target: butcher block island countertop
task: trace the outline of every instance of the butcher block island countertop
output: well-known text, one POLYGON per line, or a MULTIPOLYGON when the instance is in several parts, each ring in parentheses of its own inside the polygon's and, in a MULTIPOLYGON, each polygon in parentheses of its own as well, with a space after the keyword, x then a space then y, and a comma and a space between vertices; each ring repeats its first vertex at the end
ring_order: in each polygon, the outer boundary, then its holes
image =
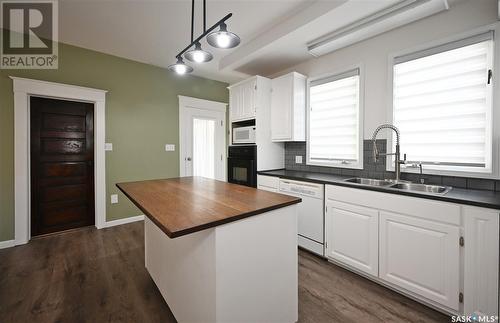
POLYGON ((201 323, 253 322, 293 323, 298 321, 298 294, 297 205, 302 199, 201 177, 183 177, 116 184, 144 213, 145 266, 178 322, 201 323))
POLYGON ((245 218, 301 202, 300 198, 293 197, 252 188, 201 177, 180 177, 182 178, 161 179, 122 183, 117 184, 117 187, 163 231, 171 238, 174 238, 245 218))

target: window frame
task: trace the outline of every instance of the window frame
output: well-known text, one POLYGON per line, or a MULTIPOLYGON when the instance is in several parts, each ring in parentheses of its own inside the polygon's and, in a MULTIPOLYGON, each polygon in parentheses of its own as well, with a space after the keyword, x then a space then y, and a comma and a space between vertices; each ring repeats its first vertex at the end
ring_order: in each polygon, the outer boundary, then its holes
MULTIPOLYGON (((393 94, 394 68, 396 64, 396 58, 403 56, 410 55, 445 45, 449 43, 457 42, 489 32, 493 32, 492 58, 493 82, 491 89, 491 115, 490 122, 491 136, 490 140, 491 150, 491 160, 489 169, 483 169, 479 170, 472 167, 453 166, 445 165, 423 165, 423 173, 432 175, 451 176, 478 178, 489 178, 496 179, 500 178, 500 113, 499 109, 500 97, 499 91, 500 87, 500 23, 495 23, 490 25, 484 26, 470 30, 466 32, 424 44, 413 48, 390 54, 388 58, 388 82, 387 89, 388 96, 387 115, 387 119, 391 125, 394 121, 394 98, 393 94)), ((411 173, 419 173, 419 168, 408 165, 403 165, 400 172, 411 173)), ((394 165, 393 156, 389 155, 386 158, 386 171, 394 171, 394 165)), ((394 135, 388 135, 387 144, 388 153, 393 153, 394 135)), ((401 148, 401 154, 405 153, 403 145, 401 148)))
POLYGON ((318 75, 307 80, 306 103, 306 165, 317 166, 352 169, 364 169, 364 164, 363 148, 364 140, 363 134, 364 132, 364 108, 365 86, 364 66, 362 63, 358 63, 341 69, 335 70, 325 74, 318 75), (320 161, 311 159, 310 152, 310 114, 311 110, 310 103, 310 92, 311 84, 317 81, 324 79, 333 78, 347 74, 355 70, 359 70, 359 91, 358 114, 358 158, 357 162, 344 164, 339 160, 320 161))

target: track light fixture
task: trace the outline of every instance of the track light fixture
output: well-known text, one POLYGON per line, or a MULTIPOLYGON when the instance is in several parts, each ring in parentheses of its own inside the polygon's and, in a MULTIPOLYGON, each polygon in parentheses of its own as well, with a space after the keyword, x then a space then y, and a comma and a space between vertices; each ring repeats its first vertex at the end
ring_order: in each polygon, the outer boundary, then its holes
POLYGON ((213 58, 212 54, 207 51, 202 50, 201 45, 199 42, 195 44, 195 49, 190 50, 185 53, 184 56, 187 60, 198 63, 208 62, 209 61, 213 58))
POLYGON ((192 72, 193 68, 185 64, 182 57, 184 56, 187 60, 197 63, 203 63, 212 60, 213 56, 211 53, 202 49, 200 41, 205 37, 210 45, 217 48, 226 49, 233 48, 239 45, 240 39, 237 35, 231 32, 227 31, 227 26, 225 22, 232 16, 231 12, 221 19, 210 28, 206 29, 206 0, 203 0, 203 33, 194 40, 194 0, 192 0, 191 13, 191 42, 189 45, 176 55, 177 61, 176 63, 169 66, 168 69, 179 74, 184 74, 192 72), (214 30, 219 27, 219 31, 214 31, 214 30))
POLYGON ((239 45, 240 39, 236 34, 227 31, 227 25, 224 23, 220 23, 220 30, 215 32, 210 33, 207 37, 207 42, 213 47, 226 49, 227 48, 233 48, 239 45))
POLYGON ((185 64, 182 58, 183 57, 178 57, 177 61, 176 63, 169 66, 168 67, 169 70, 174 72, 180 75, 185 75, 183 74, 191 73, 193 70, 193 68, 185 64))

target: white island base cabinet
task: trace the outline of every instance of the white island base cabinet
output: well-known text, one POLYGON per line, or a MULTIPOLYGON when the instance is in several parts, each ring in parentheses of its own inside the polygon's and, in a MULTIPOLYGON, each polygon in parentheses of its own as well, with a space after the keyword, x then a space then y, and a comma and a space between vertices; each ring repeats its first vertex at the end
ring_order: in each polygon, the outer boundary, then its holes
POLYGON ((331 261, 444 312, 451 314, 497 316, 499 312, 499 225, 500 211, 421 198, 332 185, 326 185, 325 192, 326 214, 326 255, 331 261))
POLYGON ((171 239, 152 222, 149 218, 145 218, 145 261, 147 269, 178 322, 264 322, 289 323, 298 321, 298 269, 297 240, 297 213, 296 204, 202 231, 171 239))

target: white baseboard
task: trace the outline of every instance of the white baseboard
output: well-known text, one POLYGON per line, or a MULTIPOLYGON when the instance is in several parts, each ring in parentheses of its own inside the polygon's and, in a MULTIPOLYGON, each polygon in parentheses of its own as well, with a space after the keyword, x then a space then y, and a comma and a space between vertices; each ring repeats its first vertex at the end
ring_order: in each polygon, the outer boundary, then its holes
MULTIPOLYGON (((144 220, 144 215, 137 215, 139 216, 134 216, 116 220, 108 221, 105 222, 103 228, 106 228, 115 226, 144 220)), ((0 249, 8 248, 16 246, 15 240, 8 240, 4 241, 0 241, 0 249)), ((23 243, 17 243, 19 244, 23 244, 27 242, 21 242, 23 243)))
POLYGON ((7 240, 5 241, 0 241, 0 249, 8 248, 16 246, 15 245, 15 240, 7 240))
POLYGON ((121 225, 138 221, 143 221, 144 219, 144 215, 137 215, 139 216, 134 216, 121 219, 114 220, 105 222, 103 228, 107 228, 119 225, 121 225))

